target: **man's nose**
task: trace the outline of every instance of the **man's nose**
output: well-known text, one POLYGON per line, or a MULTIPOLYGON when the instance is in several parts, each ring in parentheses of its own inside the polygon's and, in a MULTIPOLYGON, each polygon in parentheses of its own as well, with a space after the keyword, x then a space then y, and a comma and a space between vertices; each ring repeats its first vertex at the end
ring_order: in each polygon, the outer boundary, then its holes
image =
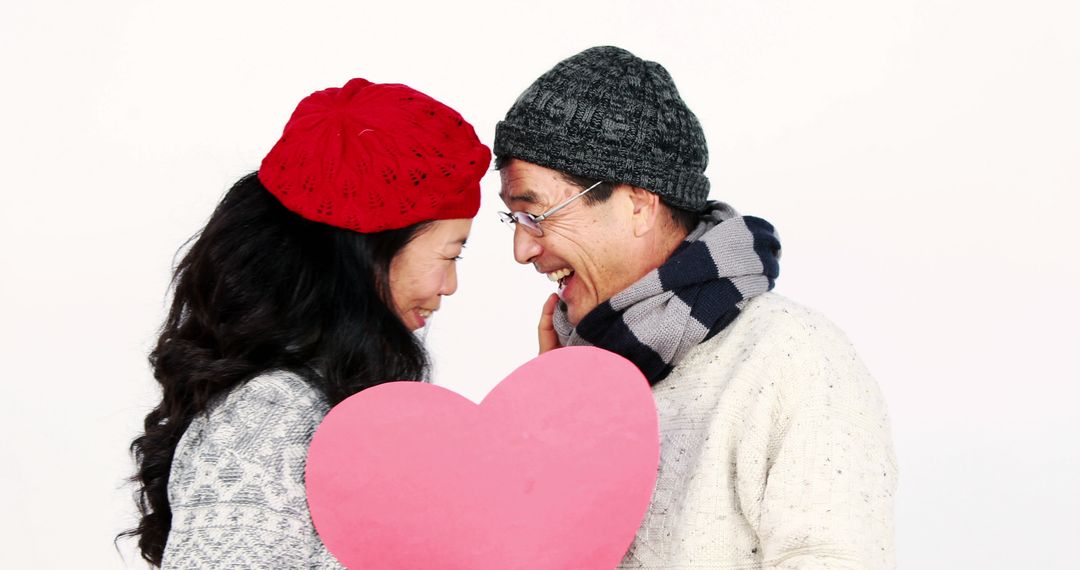
POLYGON ((523 228, 519 225, 515 223, 514 234, 514 257, 517 262, 523 264, 529 264, 543 252, 543 249, 537 238, 527 230, 523 228))

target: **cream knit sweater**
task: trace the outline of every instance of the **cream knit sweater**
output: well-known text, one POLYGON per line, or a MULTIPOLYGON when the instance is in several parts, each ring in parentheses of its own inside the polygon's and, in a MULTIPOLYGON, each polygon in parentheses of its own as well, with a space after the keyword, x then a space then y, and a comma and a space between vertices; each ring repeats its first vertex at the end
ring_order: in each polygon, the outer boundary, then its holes
POLYGON ((751 299, 734 323, 689 353, 667 378, 654 387, 661 428, 661 465, 652 503, 632 547, 620 567, 659 569, 803 569, 894 568, 893 497, 898 478, 885 405, 877 386, 842 332, 820 315, 771 292, 751 299))

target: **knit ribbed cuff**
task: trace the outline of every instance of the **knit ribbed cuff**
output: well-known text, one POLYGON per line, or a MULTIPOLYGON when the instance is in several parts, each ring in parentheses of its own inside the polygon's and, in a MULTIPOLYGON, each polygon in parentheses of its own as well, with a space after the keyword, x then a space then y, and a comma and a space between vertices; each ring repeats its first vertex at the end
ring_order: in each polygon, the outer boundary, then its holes
POLYGON ((591 145, 581 140, 571 140, 557 133, 538 133, 501 120, 497 125, 493 153, 499 157, 511 157, 576 176, 628 184, 648 190, 658 195, 671 205, 681 209, 700 212, 705 206, 709 191, 709 179, 701 173, 673 168, 659 171, 647 168, 646 162, 620 148, 591 145))

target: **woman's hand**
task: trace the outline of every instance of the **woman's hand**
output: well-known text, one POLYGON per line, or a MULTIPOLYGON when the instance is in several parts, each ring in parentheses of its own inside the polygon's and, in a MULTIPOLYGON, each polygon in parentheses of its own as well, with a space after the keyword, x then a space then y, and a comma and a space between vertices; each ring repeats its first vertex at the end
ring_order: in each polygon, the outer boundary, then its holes
POLYGON ((560 343, 553 324, 553 315, 559 298, 557 294, 551 294, 543 306, 541 318, 538 327, 539 354, 562 347, 560 343))

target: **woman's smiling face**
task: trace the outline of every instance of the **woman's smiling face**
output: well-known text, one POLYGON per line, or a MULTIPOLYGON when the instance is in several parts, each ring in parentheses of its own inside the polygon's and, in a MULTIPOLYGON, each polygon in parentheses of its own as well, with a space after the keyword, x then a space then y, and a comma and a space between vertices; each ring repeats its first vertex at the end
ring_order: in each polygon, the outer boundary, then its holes
POLYGON ((472 219, 436 220, 424 228, 392 259, 389 272, 389 284, 395 312, 410 331, 423 327, 430 315, 441 306, 441 296, 452 295, 457 288, 456 263, 460 256, 472 225, 472 219))

